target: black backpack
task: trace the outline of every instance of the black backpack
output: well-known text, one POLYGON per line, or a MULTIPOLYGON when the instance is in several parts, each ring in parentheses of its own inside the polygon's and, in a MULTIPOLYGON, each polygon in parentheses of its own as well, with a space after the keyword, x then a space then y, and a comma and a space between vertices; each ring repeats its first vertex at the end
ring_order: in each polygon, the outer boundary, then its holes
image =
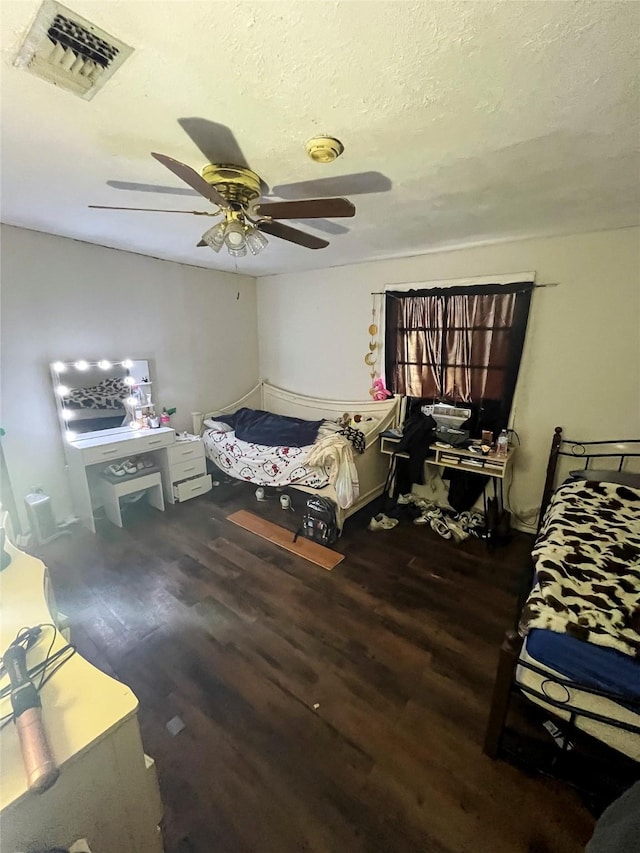
POLYGON ((307 538, 326 546, 333 544, 338 539, 340 532, 337 524, 335 503, 328 498, 319 496, 311 496, 306 500, 305 512, 302 519, 302 526, 296 533, 294 537, 294 543, 300 534, 307 538))

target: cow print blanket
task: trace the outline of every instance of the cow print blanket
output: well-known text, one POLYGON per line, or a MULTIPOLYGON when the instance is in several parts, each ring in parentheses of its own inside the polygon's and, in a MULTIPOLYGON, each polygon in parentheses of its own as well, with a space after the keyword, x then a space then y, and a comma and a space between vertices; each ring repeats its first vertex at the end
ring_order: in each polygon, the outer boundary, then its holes
POLYGON ((524 636, 533 628, 549 629, 640 658, 640 490, 614 484, 585 481, 565 484, 554 493, 533 551, 535 582, 521 615, 520 630, 524 636))

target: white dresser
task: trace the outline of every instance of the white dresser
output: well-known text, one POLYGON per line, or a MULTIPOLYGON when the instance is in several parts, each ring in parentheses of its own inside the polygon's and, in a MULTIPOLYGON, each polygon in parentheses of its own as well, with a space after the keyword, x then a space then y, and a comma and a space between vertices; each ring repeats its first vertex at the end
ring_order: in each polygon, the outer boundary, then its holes
MULTIPOLYGON (((0 731, 0 812, 2 853, 48 849, 55 846, 66 848, 79 838, 86 838, 93 853, 162 853, 163 845, 159 827, 162 808, 153 760, 144 754, 137 717, 138 700, 129 688, 94 667, 77 652, 62 665, 41 690, 43 720, 60 775, 52 787, 40 795, 28 790, 17 734, 13 722, 0 731)), ((6 543, 13 562, 0 573, 0 655, 8 646, 22 627, 58 621, 55 605, 47 591, 47 572, 43 563, 6 543)), ((28 661, 43 659, 53 634, 47 631, 29 653, 28 661)), ((56 631, 51 652, 65 646, 66 639, 56 631)), ((0 701, 0 716, 11 712, 9 696, 0 701)))
MULTIPOLYGON (((74 510, 81 522, 95 533, 94 510, 102 504, 102 490, 100 486, 100 474, 110 464, 124 459, 142 454, 152 454, 158 467, 163 470, 169 465, 168 454, 176 443, 174 430, 170 428, 144 429, 137 430, 127 427, 123 427, 88 434, 65 443, 65 450, 74 510)), ((173 502, 173 490, 167 487, 163 488, 165 500, 173 502)))
POLYGON ((210 491, 212 487, 211 476, 206 473, 206 458, 202 439, 197 436, 188 436, 185 440, 178 439, 167 450, 160 460, 161 469, 165 499, 172 503, 184 501, 210 491))

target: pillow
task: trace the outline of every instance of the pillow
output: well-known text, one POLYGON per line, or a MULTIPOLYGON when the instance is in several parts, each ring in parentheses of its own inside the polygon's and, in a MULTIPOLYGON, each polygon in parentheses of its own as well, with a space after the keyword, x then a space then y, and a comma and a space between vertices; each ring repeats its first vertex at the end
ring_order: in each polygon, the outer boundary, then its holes
POLYGON ((233 427, 226 423, 208 418, 203 421, 205 427, 212 430, 219 432, 233 432, 233 427))
POLYGON ((625 486, 633 488, 640 489, 640 473, 632 472, 628 471, 585 469, 570 472, 570 479, 600 482, 606 482, 625 486))

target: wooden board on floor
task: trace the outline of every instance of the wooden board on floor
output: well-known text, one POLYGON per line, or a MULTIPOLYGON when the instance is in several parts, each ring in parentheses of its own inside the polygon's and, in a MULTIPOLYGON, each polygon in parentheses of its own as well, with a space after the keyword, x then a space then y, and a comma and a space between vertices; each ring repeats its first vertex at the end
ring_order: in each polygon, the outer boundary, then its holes
POLYGON ((328 548, 310 540, 301 537, 294 543, 291 531, 245 510, 239 510, 227 516, 227 520, 315 564, 327 570, 331 571, 344 559, 344 555, 335 552, 328 548))

